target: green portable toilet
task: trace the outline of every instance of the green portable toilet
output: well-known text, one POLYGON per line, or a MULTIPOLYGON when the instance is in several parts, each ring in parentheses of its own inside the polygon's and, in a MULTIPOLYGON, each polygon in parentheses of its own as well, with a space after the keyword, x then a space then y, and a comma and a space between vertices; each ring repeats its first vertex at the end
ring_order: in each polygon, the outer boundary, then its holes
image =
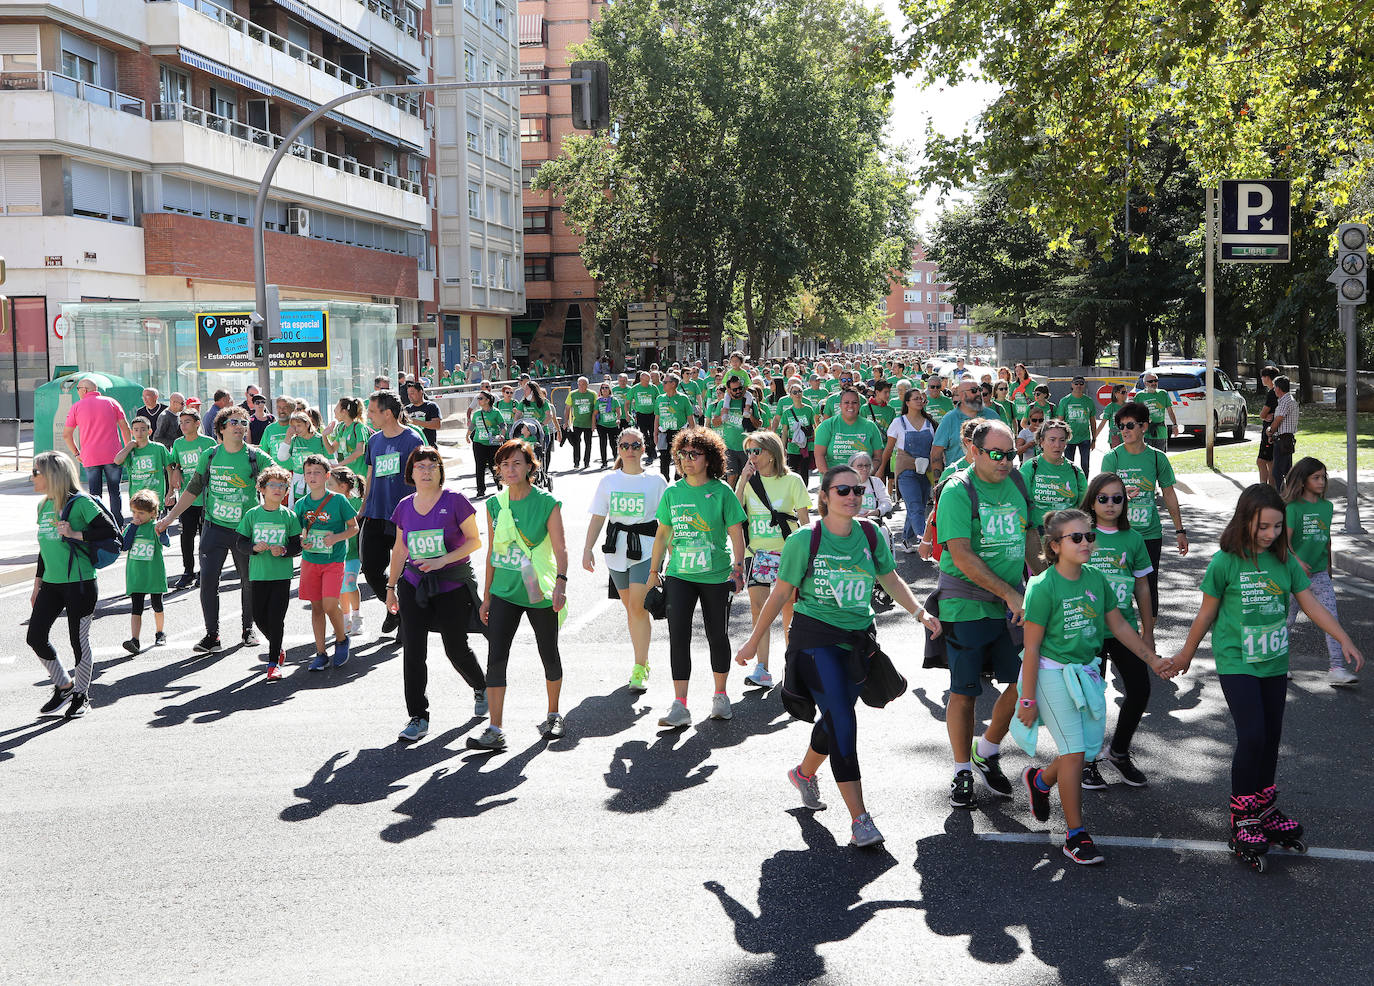
POLYGON ((76 386, 83 377, 89 375, 101 378, 101 393, 116 400, 124 410, 126 420, 142 405, 144 385, 124 377, 98 371, 80 371, 61 376, 37 388, 34 394, 34 455, 46 451, 67 449, 62 439, 67 415, 77 397, 76 386))

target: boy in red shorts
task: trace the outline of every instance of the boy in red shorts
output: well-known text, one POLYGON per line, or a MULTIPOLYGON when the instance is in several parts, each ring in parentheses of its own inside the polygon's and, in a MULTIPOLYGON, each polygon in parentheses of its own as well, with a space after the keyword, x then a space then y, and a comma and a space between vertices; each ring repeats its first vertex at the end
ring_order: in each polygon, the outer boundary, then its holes
POLYGON ((331 464, 322 455, 312 454, 305 457, 301 466, 308 491, 294 505, 301 527, 302 558, 298 596, 301 601, 310 602, 316 654, 307 669, 314 673, 329 667, 330 659, 325 650, 325 622, 327 617, 334 631, 333 667, 342 667, 349 658, 349 642, 340 608, 340 598, 345 566, 346 541, 359 533, 356 511, 345 496, 336 494, 325 488, 331 464))

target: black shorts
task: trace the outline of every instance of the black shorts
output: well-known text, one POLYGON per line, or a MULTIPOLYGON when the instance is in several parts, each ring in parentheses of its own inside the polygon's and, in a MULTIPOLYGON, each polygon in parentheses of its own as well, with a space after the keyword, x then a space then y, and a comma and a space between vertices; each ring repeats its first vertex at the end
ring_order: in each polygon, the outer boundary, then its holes
POLYGON ((1016 682, 1022 664, 1019 650, 1013 641, 1005 618, 966 621, 952 621, 943 623, 947 657, 951 678, 951 693, 975 696, 982 694, 981 678, 985 673, 1004 683, 1016 682))
POLYGON ((1272 462, 1274 457, 1273 442, 1273 438, 1266 426, 1262 431, 1259 450, 1257 456, 1258 460, 1272 462))

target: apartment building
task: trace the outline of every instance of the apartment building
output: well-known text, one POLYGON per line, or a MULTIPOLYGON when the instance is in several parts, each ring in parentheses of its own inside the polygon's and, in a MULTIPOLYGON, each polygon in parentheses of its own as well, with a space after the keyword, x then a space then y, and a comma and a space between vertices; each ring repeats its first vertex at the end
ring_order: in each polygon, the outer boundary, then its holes
POLYGON ((908 268, 904 271, 895 271, 885 303, 889 336, 884 342, 892 347, 921 349, 926 351, 963 350, 992 344, 990 338, 974 331, 968 318, 955 318, 954 306, 950 300, 954 285, 940 280, 936 262, 926 259, 925 247, 918 243, 913 249, 908 268))
MULTIPOLYGON (((558 199, 546 191, 533 191, 529 184, 541 164, 558 155, 564 138, 572 131, 570 86, 547 89, 522 89, 520 99, 520 143, 523 166, 523 205, 525 312, 513 322, 513 343, 523 363, 536 356, 558 359, 567 367, 588 371, 597 355, 606 348, 604 335, 597 327, 597 286, 582 263, 579 252, 581 238, 567 228, 558 199)), ((519 7, 519 56, 521 77, 532 80, 566 77, 571 59, 568 46, 585 41, 607 0, 521 0, 519 7)))
MULTIPOLYGON (((53 324, 64 303, 111 301, 185 301, 238 299, 252 297, 251 217, 256 186, 281 138, 309 112, 335 96, 399 82, 427 82, 431 57, 426 4, 401 0, 52 0, 42 4, 0 0, 0 253, 6 257, 13 332, 0 349, 0 415, 32 413, 24 400, 63 357, 53 324)), ((282 296, 395 305, 401 322, 421 322, 436 302, 428 177, 433 167, 426 101, 412 96, 368 96, 340 106, 315 124, 285 158, 276 174, 266 216, 268 280, 282 285, 282 296)))
MULTIPOLYGON (((436 93, 438 295, 444 335, 443 360, 448 365, 473 358, 508 360, 512 319, 525 311, 521 224, 522 220, 519 91, 513 87, 436 93)), ((435 43, 433 65, 436 82, 517 81, 519 72, 515 0, 448 0, 433 7, 435 43)))

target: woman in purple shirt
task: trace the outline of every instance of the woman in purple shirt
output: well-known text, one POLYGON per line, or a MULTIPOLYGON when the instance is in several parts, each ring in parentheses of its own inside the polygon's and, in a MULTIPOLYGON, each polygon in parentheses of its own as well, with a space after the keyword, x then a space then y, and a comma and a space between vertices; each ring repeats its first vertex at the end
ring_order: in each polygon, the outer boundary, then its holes
POLYGON ((486 683, 484 673, 466 638, 473 606, 469 585, 475 583, 468 557, 482 546, 474 507, 461 493, 443 489, 444 469, 438 449, 423 445, 412 452, 405 465, 404 478, 417 492, 401 500, 390 517, 397 530, 392 551, 386 601, 388 613, 399 614, 402 633, 404 690, 409 721, 398 737, 404 742, 415 742, 428 732, 427 661, 428 633, 439 631, 448 660, 474 691, 476 716, 487 715, 486 683))

